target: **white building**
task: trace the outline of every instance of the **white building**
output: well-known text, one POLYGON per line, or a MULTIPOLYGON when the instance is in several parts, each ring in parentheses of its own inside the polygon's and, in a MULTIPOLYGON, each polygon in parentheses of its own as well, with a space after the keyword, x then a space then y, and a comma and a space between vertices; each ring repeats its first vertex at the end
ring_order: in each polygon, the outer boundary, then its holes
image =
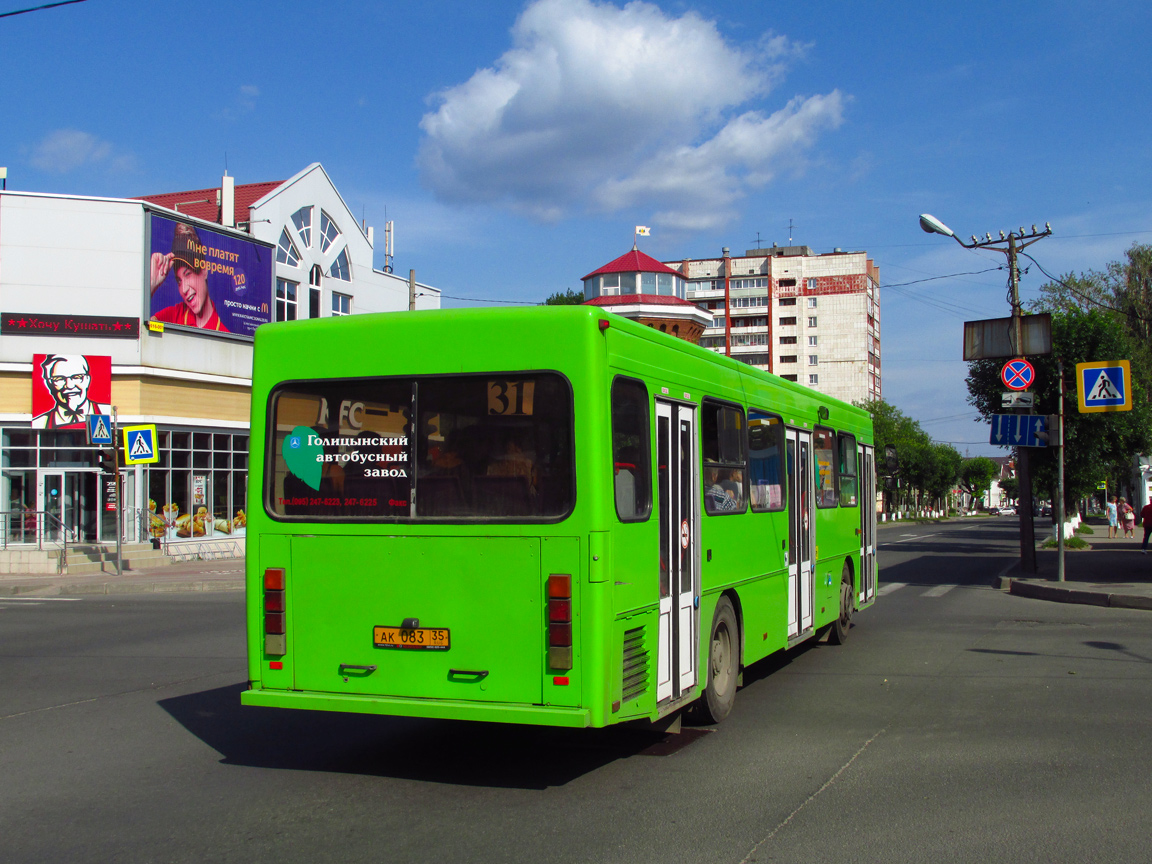
POLYGON ((687 279, 687 299, 712 312, 713 320, 702 336, 699 344, 721 353, 725 351, 725 282, 727 278, 730 351, 733 357, 848 402, 881 399, 880 299, 878 269, 865 253, 836 251, 818 255, 808 246, 775 247, 747 250, 744 256, 711 258, 663 262, 687 279))
POLYGON ((357 221, 320 165, 315 163, 285 182, 236 186, 226 176, 220 187, 133 200, 5 191, 0 198, 0 512, 40 513, 39 521, 6 516, 0 522, 7 543, 25 541, 27 525, 59 521, 81 542, 115 542, 114 516, 108 508, 114 484, 102 482, 97 449, 88 445, 82 414, 103 412, 75 405, 115 405, 120 425, 156 424, 158 463, 123 469, 124 501, 127 540, 194 538, 217 531, 234 536, 244 533, 253 330, 263 321, 439 307, 438 290, 373 267, 374 231, 357 221))

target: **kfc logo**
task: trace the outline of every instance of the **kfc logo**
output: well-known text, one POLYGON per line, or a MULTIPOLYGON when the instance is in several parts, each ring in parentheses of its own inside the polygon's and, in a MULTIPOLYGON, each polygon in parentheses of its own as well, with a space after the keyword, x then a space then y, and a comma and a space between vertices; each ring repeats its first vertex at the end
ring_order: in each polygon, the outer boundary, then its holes
POLYGON ((59 354, 36 354, 33 360, 32 427, 45 429, 84 428, 88 414, 111 414, 111 358, 107 356, 59 354))

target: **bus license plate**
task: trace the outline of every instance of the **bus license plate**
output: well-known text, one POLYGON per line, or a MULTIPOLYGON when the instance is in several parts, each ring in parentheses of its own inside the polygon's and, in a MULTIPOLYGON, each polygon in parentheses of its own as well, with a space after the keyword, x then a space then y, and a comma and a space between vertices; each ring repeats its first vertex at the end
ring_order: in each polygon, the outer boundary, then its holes
POLYGON ((390 626, 375 626, 373 638, 375 647, 388 648, 437 650, 447 650, 450 646, 450 632, 448 628, 405 628, 390 626))

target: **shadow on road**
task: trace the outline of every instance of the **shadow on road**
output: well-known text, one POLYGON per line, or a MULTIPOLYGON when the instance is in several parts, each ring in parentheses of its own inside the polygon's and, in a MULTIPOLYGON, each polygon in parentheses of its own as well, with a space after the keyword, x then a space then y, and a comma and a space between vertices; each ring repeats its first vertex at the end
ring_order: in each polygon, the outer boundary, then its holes
POLYGON ((705 733, 701 730, 686 730, 687 738, 627 727, 585 730, 248 707, 240 706, 240 695, 246 685, 238 684, 162 700, 158 703, 176 722, 221 754, 223 763, 252 767, 371 775, 449 784, 505 788, 540 789, 563 785, 619 759, 640 755, 668 755, 705 733))
POLYGON ((967 554, 949 555, 925 555, 895 564, 887 563, 882 551, 880 575, 881 583, 899 582, 916 585, 989 585, 993 577, 1013 561, 1012 552, 1006 551, 1002 557, 988 557, 981 560, 985 563, 980 567, 974 568, 970 546, 967 554))

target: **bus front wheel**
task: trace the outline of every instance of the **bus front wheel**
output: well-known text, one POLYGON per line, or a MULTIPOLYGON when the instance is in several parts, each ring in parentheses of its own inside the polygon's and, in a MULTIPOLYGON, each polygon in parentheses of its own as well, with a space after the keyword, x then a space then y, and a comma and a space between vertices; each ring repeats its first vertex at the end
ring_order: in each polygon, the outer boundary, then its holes
POLYGON ((847 640, 853 613, 853 582, 851 569, 846 562, 842 574, 840 593, 840 606, 839 613, 829 632, 829 641, 834 644, 841 645, 847 640))
POLYGON ((709 722, 718 723, 725 719, 732 709, 737 688, 739 655, 739 633, 731 601, 726 597, 720 597, 715 610, 711 630, 705 692, 700 702, 701 711, 709 722))

